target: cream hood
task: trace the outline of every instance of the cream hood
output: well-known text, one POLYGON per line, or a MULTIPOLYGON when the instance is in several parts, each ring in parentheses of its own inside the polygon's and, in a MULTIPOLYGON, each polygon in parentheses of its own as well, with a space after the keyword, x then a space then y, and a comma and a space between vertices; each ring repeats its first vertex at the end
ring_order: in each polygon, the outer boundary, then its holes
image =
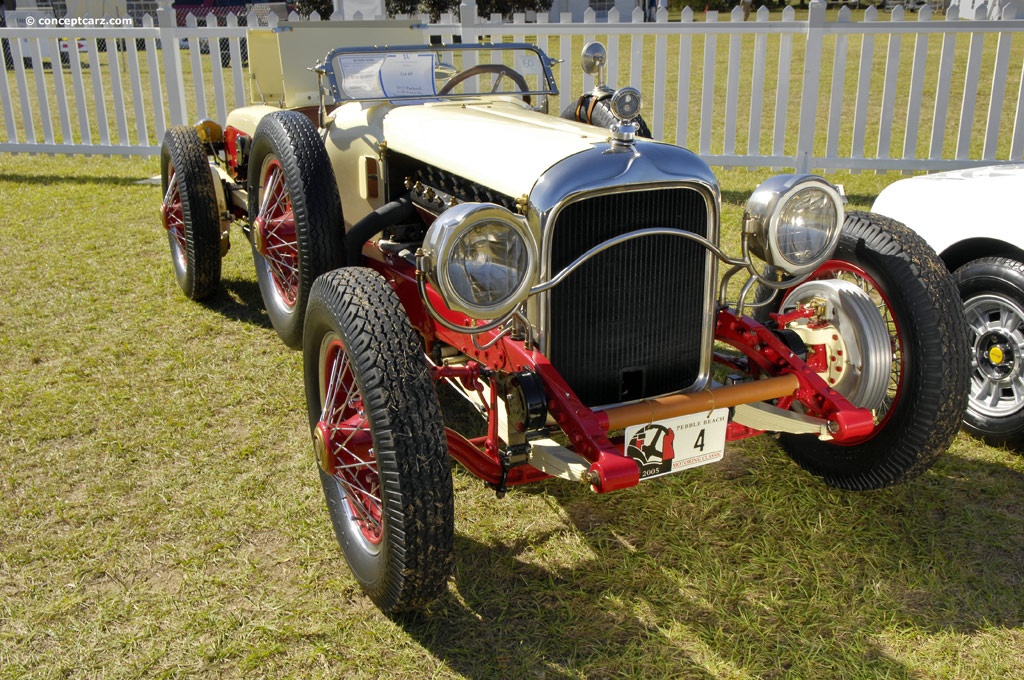
POLYGON ((398 107, 388 112, 383 121, 383 133, 388 149, 427 161, 440 168, 479 183, 509 196, 528 195, 539 176, 560 160, 607 141, 609 134, 600 129, 525 109, 512 102, 491 102, 486 103, 444 102, 398 107))

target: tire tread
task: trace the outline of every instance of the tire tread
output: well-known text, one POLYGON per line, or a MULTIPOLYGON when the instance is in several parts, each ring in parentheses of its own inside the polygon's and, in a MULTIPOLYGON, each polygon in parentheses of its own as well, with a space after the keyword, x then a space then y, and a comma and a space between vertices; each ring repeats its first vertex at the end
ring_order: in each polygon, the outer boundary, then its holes
POLYGON ((221 275, 220 227, 215 189, 207 155, 194 128, 182 125, 168 128, 163 139, 161 158, 162 188, 166 193, 168 178, 168 163, 172 164, 175 169, 182 206, 182 213, 186 234, 186 269, 184 278, 178 276, 178 283, 187 297, 197 301, 207 299, 218 290, 221 275))
POLYGON ((903 382, 901 394, 887 423, 867 441, 851 446, 832 445, 813 438, 784 434, 780 441, 796 462, 835 487, 853 490, 877 489, 899 484, 925 472, 949 446, 957 432, 967 397, 968 360, 966 322, 953 281, 937 255, 920 236, 899 222, 876 214, 851 211, 847 215, 835 259, 853 262, 867 271, 884 289, 903 333, 903 382))
POLYGON ((454 520, 454 496, 449 459, 439 403, 418 339, 397 297, 381 276, 366 268, 352 267, 329 272, 315 282, 309 304, 305 358, 307 399, 311 429, 319 418, 319 383, 315 372, 323 319, 332 319, 349 351, 371 419, 387 521, 386 574, 376 585, 362 584, 376 604, 387 613, 420 609, 443 593, 453 566, 454 520))

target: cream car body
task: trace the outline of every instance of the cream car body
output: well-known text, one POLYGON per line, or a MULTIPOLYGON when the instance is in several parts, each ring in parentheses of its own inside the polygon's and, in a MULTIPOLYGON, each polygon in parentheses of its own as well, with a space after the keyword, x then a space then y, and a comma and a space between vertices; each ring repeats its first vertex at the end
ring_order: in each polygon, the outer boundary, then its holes
POLYGON ((904 229, 881 237, 877 215, 845 213, 839 191, 822 177, 777 174, 753 191, 742 220, 739 253, 728 253, 721 243, 721 189, 709 165, 691 151, 641 135, 641 93, 633 87, 605 88, 602 70, 607 52, 595 42, 585 46, 582 63, 598 86, 551 117, 547 98, 558 95, 547 54, 527 43, 348 45, 320 53, 310 74, 313 41, 285 31, 259 35, 250 45, 258 104, 232 112, 223 130, 214 122, 168 130, 161 159, 162 215, 180 288, 197 301, 216 294, 220 273, 218 219, 234 219, 249 243, 268 320, 286 344, 301 349, 311 439, 334 531, 357 580, 385 612, 421 607, 446 589, 452 563, 454 511, 450 456, 503 496, 509 487, 556 476, 607 493, 723 459, 726 443, 768 431, 786 434, 781 444, 801 465, 838 488, 867 489, 893 485, 925 470, 952 440, 966 389, 962 314, 936 256, 904 229), (445 428, 436 389, 442 382, 461 394, 486 423, 486 437, 445 428))

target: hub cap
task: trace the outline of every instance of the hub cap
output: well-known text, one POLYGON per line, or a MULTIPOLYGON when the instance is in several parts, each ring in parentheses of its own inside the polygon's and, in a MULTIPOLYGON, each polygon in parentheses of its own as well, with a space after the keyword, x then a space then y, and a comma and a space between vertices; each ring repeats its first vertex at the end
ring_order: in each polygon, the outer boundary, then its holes
POLYGON ((1006 417, 1024 408, 1024 376, 1021 369, 1021 362, 1024 358, 1024 309, 1007 299, 994 295, 980 295, 965 301, 965 310, 972 337, 971 380, 969 410, 982 415, 992 417, 1006 417))
POLYGON ((887 327, 868 294, 852 282, 837 280, 814 280, 797 286, 787 297, 783 305, 784 311, 806 305, 820 309, 820 316, 828 322, 798 323, 787 327, 797 332, 808 347, 808 365, 812 364, 826 382, 857 406, 872 409, 878 408, 886 398, 892 363, 892 350, 887 327))

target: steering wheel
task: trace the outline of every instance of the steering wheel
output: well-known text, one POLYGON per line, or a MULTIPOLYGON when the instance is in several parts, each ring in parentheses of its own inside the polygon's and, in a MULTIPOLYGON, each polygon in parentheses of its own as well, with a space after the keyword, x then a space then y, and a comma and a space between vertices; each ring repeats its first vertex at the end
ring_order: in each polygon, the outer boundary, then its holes
MULTIPOLYGON (((459 84, 472 77, 486 73, 494 73, 498 76, 494 81, 491 92, 497 92, 499 83, 503 77, 509 77, 520 90, 525 92, 530 89, 524 77, 513 69, 502 64, 480 64, 471 67, 454 75, 439 91, 438 95, 448 94, 459 84)), ((525 103, 531 104, 531 95, 523 94, 522 97, 525 103)))

